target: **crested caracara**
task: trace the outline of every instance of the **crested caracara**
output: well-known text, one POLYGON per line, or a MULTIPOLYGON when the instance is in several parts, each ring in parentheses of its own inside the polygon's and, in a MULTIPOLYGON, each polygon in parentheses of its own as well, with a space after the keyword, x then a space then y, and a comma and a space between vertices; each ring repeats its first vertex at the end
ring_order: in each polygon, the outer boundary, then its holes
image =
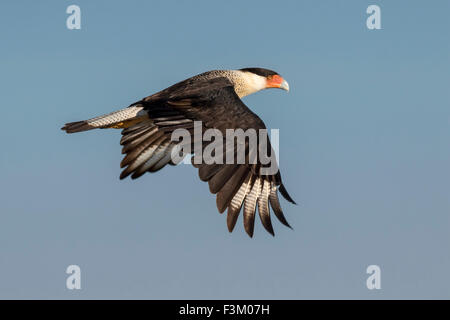
MULTIPOLYGON (((288 83, 276 72, 261 68, 247 68, 238 70, 216 70, 203 73, 180 82, 132 104, 128 107, 111 113, 83 121, 67 123, 62 129, 69 133, 85 131, 97 128, 123 128, 120 143, 123 147, 122 152, 125 156, 121 163, 122 172, 119 178, 123 179, 130 175, 132 179, 138 178, 146 172, 156 172, 168 164, 174 165, 173 153, 179 152, 179 143, 170 138, 174 130, 183 128, 193 135, 194 123, 201 121, 202 128, 219 130, 225 138, 227 129, 258 130, 265 130, 264 122, 242 102, 240 98, 267 88, 278 88, 289 90, 288 83)), ((233 230, 242 207, 244 227, 248 235, 252 238, 254 227, 255 214, 257 206, 262 224, 269 233, 274 234, 270 216, 270 206, 280 222, 289 227, 279 203, 278 191, 290 202, 295 203, 284 188, 278 168, 270 174, 262 174, 261 168, 265 166, 257 156, 256 161, 250 162, 253 147, 247 141, 244 148, 245 156, 245 163, 208 163, 201 161, 192 163, 199 171, 200 179, 209 183, 210 192, 215 193, 218 210, 222 213, 227 209, 227 224, 229 232, 233 230)), ((230 150, 225 150, 224 155, 231 152, 235 156, 237 147, 233 144, 230 150)), ((274 153, 269 141, 265 146, 270 154, 274 153)), ((201 149, 206 147, 201 141, 201 149)))

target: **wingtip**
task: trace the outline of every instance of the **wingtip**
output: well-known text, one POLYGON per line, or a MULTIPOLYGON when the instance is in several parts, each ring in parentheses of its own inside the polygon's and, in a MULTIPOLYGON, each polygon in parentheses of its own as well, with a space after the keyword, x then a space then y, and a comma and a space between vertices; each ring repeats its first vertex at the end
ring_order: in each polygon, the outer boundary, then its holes
POLYGON ((122 171, 119 177, 120 179, 121 180, 125 179, 130 173, 125 170, 123 171, 122 171))
POLYGON ((287 227, 291 229, 292 231, 293 229, 293 227, 288 223, 289 222, 285 219, 281 221, 282 224, 287 227))
POLYGON ((279 190, 283 197, 288 201, 295 205, 297 205, 297 204, 291 197, 287 191, 283 184, 282 183, 279 187, 279 190))

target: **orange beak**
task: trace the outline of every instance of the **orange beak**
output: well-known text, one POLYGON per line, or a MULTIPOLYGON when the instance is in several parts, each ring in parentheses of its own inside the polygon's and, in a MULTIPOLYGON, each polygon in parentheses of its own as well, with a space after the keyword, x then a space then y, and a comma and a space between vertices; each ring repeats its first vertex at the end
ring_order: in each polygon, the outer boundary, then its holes
POLYGON ((268 76, 266 79, 266 88, 279 88, 284 90, 289 91, 289 86, 287 82, 281 76, 277 75, 272 75, 274 76, 268 76))

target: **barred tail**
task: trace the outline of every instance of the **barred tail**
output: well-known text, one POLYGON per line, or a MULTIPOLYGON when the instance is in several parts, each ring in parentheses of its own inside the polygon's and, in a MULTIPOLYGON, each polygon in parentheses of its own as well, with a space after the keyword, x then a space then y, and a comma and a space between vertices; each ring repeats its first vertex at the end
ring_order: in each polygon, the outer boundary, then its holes
POLYGON ((86 120, 74 122, 66 123, 61 129, 69 133, 74 133, 79 132, 86 131, 98 128, 126 128, 148 117, 146 111, 144 111, 142 105, 134 105, 134 106, 119 110, 111 113, 86 120))

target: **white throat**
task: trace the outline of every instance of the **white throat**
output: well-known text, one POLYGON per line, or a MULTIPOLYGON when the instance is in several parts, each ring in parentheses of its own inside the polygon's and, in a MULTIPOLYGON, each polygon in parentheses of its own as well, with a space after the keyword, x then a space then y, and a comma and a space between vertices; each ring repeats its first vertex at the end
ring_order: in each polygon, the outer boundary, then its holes
POLYGON ((239 79, 236 79, 238 83, 237 82, 235 86, 237 94, 242 98, 243 97, 257 92, 266 88, 266 78, 262 76, 257 75, 253 73, 239 70, 236 70, 239 74, 239 79))

